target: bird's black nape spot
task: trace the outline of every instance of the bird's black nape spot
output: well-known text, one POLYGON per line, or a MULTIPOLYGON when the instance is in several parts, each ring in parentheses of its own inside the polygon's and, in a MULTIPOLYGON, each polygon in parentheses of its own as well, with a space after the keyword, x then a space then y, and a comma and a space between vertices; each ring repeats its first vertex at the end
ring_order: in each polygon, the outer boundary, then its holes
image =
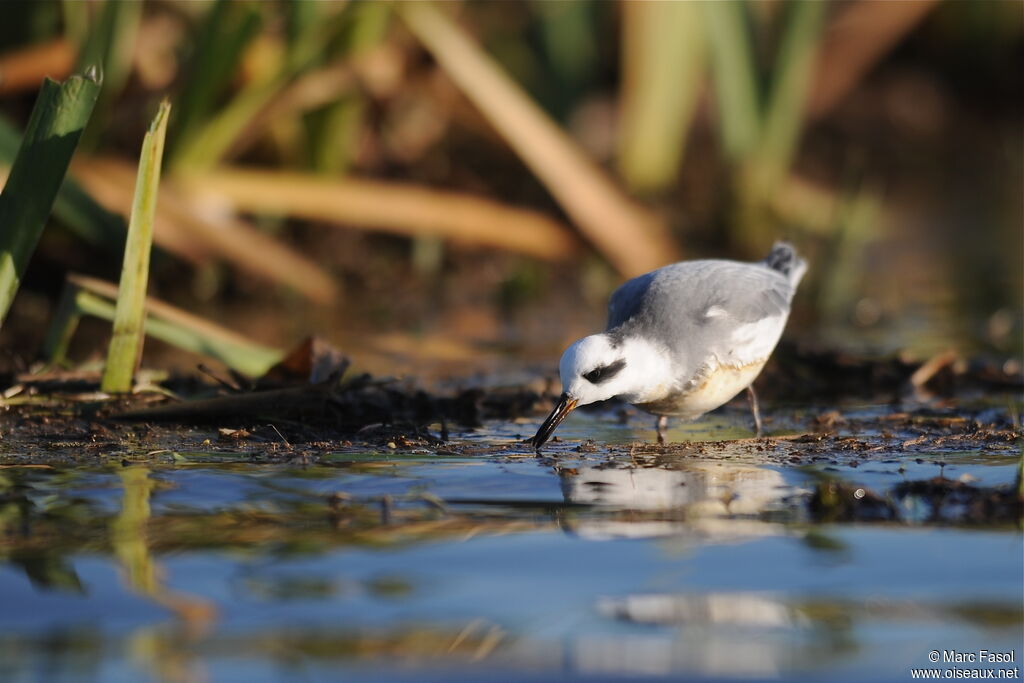
POLYGON ((593 384, 599 384, 610 379, 620 372, 625 367, 626 363, 625 359, 620 359, 608 365, 598 367, 591 371, 584 374, 583 377, 593 384))

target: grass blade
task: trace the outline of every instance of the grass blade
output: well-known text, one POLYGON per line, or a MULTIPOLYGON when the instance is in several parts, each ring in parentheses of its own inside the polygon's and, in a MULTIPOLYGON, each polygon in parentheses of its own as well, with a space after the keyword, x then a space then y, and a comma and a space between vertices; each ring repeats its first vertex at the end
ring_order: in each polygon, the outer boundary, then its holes
MULTIPOLYGON (((82 45, 88 32, 89 21, 90 3, 81 2, 77 0, 61 0, 60 16, 63 29, 64 38, 75 45, 82 45)), ((74 63, 74 55, 71 55, 71 63, 74 63)))
POLYGON ((249 5, 217 0, 205 14, 184 84, 184 88, 177 100, 175 122, 172 130, 171 157, 177 152, 178 144, 184 137, 190 135, 199 124, 206 121, 217 102, 217 98, 235 74, 244 50, 254 37, 261 23, 260 13, 249 5))
POLYGON ((556 0, 549 2, 530 2, 530 8, 536 16, 538 38, 537 67, 546 72, 546 79, 532 79, 533 94, 557 120, 564 122, 570 117, 575 106, 589 93, 599 77, 601 26, 615 10, 611 3, 569 2, 556 0))
POLYGON ((685 138, 696 109, 703 77, 705 54, 699 4, 682 2, 624 2, 623 7, 623 88, 620 102, 622 127, 619 138, 618 163, 621 175, 633 190, 648 191, 663 189, 674 178, 684 151, 685 138))
POLYGON ((51 318, 47 334, 44 340, 41 355, 47 362, 60 365, 66 365, 68 347, 79 323, 81 316, 75 297, 78 289, 69 283, 65 283, 56 307, 51 318))
MULTIPOLYGON (((255 343, 232 331, 152 297, 145 300, 145 334, 184 350, 216 360, 247 376, 261 376, 285 356, 281 351, 255 343)), ((117 287, 111 283, 80 275, 69 275, 66 287, 67 297, 72 303, 60 324, 54 323, 47 338, 46 357, 53 362, 62 360, 77 320, 82 315, 89 315, 110 321, 114 320, 117 287)))
POLYGON ((316 65, 320 61, 335 30, 336 19, 311 25, 288 51, 278 59, 278 63, 256 76, 236 93, 228 104, 202 124, 191 130, 183 130, 180 143, 176 145, 172 166, 175 173, 207 170, 223 160, 253 123, 295 77, 316 65))
POLYGON ((207 170, 219 163, 252 120, 257 117, 273 98, 288 83, 285 76, 274 76, 266 80, 251 83, 235 96, 230 103, 203 125, 198 127, 190 134, 184 134, 176 151, 173 164, 175 172, 207 170))
MULTIPOLYGON (((75 180, 73 171, 66 175, 52 207, 52 215, 82 239, 90 243, 107 248, 120 250, 123 246, 124 234, 126 226, 122 217, 106 210, 75 180)), ((7 167, 11 164, 17 153, 22 135, 12 123, 4 117, 0 116, 0 165, 7 167)), ((3 177, 0 182, 6 179, 6 168, 0 172, 3 177)))
POLYGON ((340 98, 348 96, 357 84, 357 70, 350 62, 342 62, 311 70, 297 78, 280 91, 258 114, 254 116, 236 137, 227 151, 227 156, 236 157, 253 145, 274 126, 283 123, 296 124, 302 115, 328 106, 340 98))
POLYGON ((102 390, 109 393, 125 393, 131 390, 133 377, 141 356, 145 299, 148 280, 149 263, 163 150, 170 107, 170 103, 164 99, 143 141, 132 209, 129 224, 112 336, 101 384, 102 390))
POLYGON ((106 0, 98 11, 99 15, 91 26, 79 53, 76 68, 82 71, 88 64, 97 64, 101 65, 105 85, 104 98, 117 95, 127 79, 130 72, 133 46, 142 11, 142 3, 114 0, 106 0))
POLYGON ((678 249, 659 220, 627 196, 530 98, 497 64, 436 6, 429 2, 399 3, 398 8, 411 31, 431 53, 452 80, 475 105, 553 195, 587 238, 618 271, 627 276, 635 276, 677 259, 678 249))
POLYGON ((864 260, 867 246, 876 237, 882 221, 882 206, 875 193, 866 187, 847 193, 839 204, 834 226, 827 248, 832 266, 818 277, 816 310, 831 323, 841 323, 856 307, 856 303, 863 295, 863 279, 867 271, 864 260))
POLYGON ((743 159, 757 143, 760 126, 760 105, 752 50, 753 40, 749 34, 745 3, 735 0, 701 3, 709 41, 714 90, 717 102, 720 131, 726 155, 734 162, 743 159))
MULTIPOLYGON (((329 104, 321 110, 308 116, 306 121, 310 134, 309 154, 313 169, 321 173, 336 175, 346 171, 354 156, 362 127, 366 105, 365 97, 360 92, 353 92, 329 104)), ((392 14, 392 5, 382 2, 351 4, 347 9, 349 23, 345 25, 339 55, 348 62, 354 61, 380 42, 387 34, 392 14)))
POLYGON ((102 127, 107 123, 114 99, 123 89, 131 69, 132 54, 142 15, 142 3, 119 0, 106 0, 98 10, 98 14, 90 24, 88 34, 80 48, 76 69, 83 70, 88 64, 97 64, 104 76, 104 88, 97 102, 95 115, 84 133, 82 145, 85 150, 94 148, 102 127))
POLYGON ((0 325, 6 316, 18 288, 21 277, 41 234, 82 132, 88 121, 100 90, 100 79, 95 70, 90 69, 85 75, 72 76, 61 85, 47 78, 37 100, 3 192, 0 198, 0 325))
POLYGON ((758 147, 754 155, 755 193, 760 198, 773 191, 789 167, 804 123, 808 90, 814 75, 818 39, 827 4, 822 2, 797 2, 790 6, 790 14, 786 18, 786 28, 775 67, 771 94, 765 113, 758 147))

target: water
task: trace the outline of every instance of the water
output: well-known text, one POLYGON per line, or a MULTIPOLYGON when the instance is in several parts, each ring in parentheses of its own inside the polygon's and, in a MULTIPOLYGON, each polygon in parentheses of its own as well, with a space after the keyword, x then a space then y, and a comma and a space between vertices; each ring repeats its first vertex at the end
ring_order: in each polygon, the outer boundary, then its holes
MULTIPOLYGON (((345 452, 326 454, 313 464, 252 462, 249 454, 192 452, 140 462, 0 468, 0 681, 541 680, 616 680, 628 678, 904 680, 912 667, 927 667, 931 650, 1012 651, 1019 667, 1024 626, 1024 546, 1018 524, 930 520, 903 499, 904 522, 822 522, 809 513, 808 500, 823 476, 885 494, 903 482, 936 477, 999 488, 1014 482, 1019 452, 998 447, 853 457, 838 453, 797 464, 753 450, 734 457, 679 455, 650 460, 612 447, 575 450, 583 436, 620 444, 649 436, 649 424, 584 415, 566 421, 552 458, 536 459, 514 444, 537 424, 492 425, 458 440, 481 446, 481 455, 345 452)), ((727 413, 669 434, 677 439, 749 437, 744 420, 727 413)))

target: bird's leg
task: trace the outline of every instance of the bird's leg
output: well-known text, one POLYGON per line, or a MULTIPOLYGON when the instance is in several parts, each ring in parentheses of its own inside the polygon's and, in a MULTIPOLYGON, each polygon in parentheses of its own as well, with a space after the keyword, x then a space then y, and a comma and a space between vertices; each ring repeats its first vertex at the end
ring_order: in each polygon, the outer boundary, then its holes
POLYGON ((755 391, 752 386, 748 386, 746 391, 750 407, 754 420, 757 438, 761 438, 763 435, 762 424, 757 396, 755 391))
POLYGON ((657 444, 665 444, 665 430, 667 429, 668 419, 664 414, 658 417, 656 425, 657 435, 657 444))

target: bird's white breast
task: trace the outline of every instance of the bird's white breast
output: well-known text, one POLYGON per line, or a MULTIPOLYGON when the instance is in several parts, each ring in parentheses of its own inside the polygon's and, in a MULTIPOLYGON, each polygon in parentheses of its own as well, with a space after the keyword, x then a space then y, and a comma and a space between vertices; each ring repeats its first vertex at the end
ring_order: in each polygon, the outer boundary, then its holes
POLYGON ((706 371, 690 382, 680 392, 674 392, 660 400, 636 405, 646 411, 654 414, 678 416, 688 419, 696 418, 726 403, 750 385, 761 371, 766 361, 762 360, 742 366, 719 365, 707 366, 706 371))

